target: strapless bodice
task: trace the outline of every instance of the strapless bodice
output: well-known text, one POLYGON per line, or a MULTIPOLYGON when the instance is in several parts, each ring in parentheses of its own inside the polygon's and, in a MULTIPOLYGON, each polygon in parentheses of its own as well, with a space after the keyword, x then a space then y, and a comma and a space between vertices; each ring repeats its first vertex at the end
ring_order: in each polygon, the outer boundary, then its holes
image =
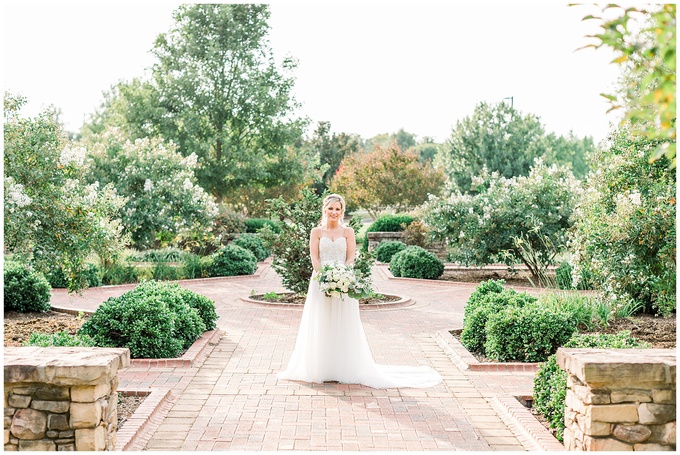
POLYGON ((333 240, 327 237, 321 237, 319 243, 319 254, 320 262, 322 265, 334 262, 344 264, 346 261, 347 250, 346 237, 338 237, 337 239, 333 240))

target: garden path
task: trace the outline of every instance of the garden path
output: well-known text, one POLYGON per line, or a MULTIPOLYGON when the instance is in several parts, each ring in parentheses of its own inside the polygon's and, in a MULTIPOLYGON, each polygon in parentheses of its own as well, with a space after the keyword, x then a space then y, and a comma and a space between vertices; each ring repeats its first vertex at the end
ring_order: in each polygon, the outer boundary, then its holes
MULTIPOLYGON (((463 308, 475 284, 393 278, 383 266, 374 268, 374 285, 379 292, 410 297, 415 303, 408 306, 362 310, 362 321, 376 361, 383 364, 404 365, 428 364, 440 372, 444 379, 443 384, 427 389, 374 389, 359 385, 302 383, 276 379, 276 373, 284 368, 294 344, 302 309, 297 307, 253 304, 242 300, 253 292, 283 291, 280 278, 267 263, 261 263, 255 276, 181 281, 182 286, 207 296, 216 302, 222 336, 200 366, 190 368, 132 367, 120 374, 122 390, 151 390, 169 398, 156 408, 142 409, 149 418, 136 428, 134 435, 118 435, 130 439, 127 450, 244 450, 252 451, 305 450, 333 451, 442 450, 484 451, 489 450, 560 450, 561 446, 539 424, 521 425, 531 415, 512 397, 531 395, 534 372, 488 372, 464 370, 451 360, 439 334, 462 327, 463 308)), ((108 297, 122 294, 134 286, 116 286, 89 289, 79 296, 71 296, 61 291, 53 291, 52 306, 64 309, 93 311, 108 297)))

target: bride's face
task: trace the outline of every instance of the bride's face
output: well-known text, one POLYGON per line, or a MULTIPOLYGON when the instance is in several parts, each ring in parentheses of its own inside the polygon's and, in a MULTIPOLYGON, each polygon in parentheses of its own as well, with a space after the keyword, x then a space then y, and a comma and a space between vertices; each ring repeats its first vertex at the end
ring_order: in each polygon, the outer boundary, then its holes
POLYGON ((326 218, 330 221, 334 222, 338 222, 342 213, 342 207, 341 203, 336 201, 327 207, 325 212, 326 218))

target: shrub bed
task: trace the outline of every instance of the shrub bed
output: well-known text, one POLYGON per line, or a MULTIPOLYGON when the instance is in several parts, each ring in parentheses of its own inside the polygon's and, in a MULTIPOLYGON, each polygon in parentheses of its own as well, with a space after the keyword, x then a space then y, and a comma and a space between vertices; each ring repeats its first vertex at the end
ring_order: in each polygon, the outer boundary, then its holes
POLYGON ((177 357, 183 349, 188 347, 209 327, 213 327, 217 314, 209 309, 210 302, 200 296, 196 296, 190 291, 181 288, 176 284, 149 281, 141 284, 134 289, 118 297, 110 298, 102 304, 81 328, 78 334, 90 336, 99 347, 129 347, 132 358, 168 358, 177 357))

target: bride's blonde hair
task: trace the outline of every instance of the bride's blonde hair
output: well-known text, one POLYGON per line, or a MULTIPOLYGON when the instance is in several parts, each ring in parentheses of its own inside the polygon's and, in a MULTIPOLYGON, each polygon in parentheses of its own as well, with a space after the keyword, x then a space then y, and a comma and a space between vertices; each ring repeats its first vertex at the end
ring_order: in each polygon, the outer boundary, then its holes
POLYGON ((344 226, 344 221, 345 207, 346 207, 344 198, 337 194, 329 194, 324 198, 322 206, 322 216, 318 226, 325 227, 327 222, 326 210, 332 203, 339 202, 341 205, 341 214, 338 221, 339 225, 344 226))

